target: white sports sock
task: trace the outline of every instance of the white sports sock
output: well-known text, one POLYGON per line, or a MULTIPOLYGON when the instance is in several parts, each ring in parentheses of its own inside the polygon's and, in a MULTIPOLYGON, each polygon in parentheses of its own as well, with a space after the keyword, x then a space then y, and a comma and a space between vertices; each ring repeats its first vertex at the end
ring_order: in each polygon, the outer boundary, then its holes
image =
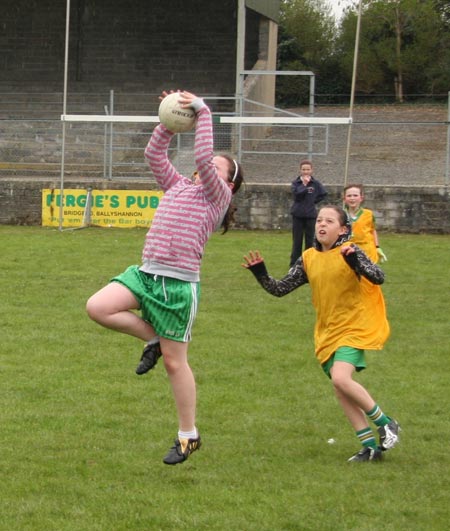
POLYGON ((156 336, 151 339, 151 340, 146 343, 146 345, 152 345, 158 343, 160 341, 160 337, 156 335, 156 336))
POLYGON ((194 430, 190 431, 183 431, 179 430, 178 433, 178 438, 190 439, 194 439, 198 438, 198 431, 196 427, 194 427, 194 430))

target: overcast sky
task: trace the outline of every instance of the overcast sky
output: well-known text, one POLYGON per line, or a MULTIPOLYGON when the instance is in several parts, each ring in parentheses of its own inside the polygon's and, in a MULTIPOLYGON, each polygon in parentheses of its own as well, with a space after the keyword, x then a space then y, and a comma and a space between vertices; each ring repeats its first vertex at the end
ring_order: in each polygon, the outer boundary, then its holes
POLYGON ((351 3, 351 0, 327 0, 329 4, 330 4, 332 8, 332 12, 333 12, 337 19, 339 19, 342 14, 343 9, 351 3))

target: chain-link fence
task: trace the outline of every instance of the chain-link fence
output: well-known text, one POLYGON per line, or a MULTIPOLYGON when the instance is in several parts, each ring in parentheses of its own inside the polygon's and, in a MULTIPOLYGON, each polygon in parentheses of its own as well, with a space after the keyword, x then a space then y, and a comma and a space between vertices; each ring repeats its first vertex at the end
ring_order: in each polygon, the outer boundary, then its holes
MULTIPOLYGON (((230 152, 239 158, 244 167, 247 182, 290 182, 297 173, 299 160, 306 157, 313 158, 316 176, 324 183, 339 184, 343 182, 349 138, 348 181, 382 185, 409 184, 431 186, 448 185, 449 137, 448 107, 442 104, 414 105, 358 105, 353 109, 353 125, 318 124, 302 125, 258 124, 254 125, 220 123, 219 116, 234 116, 235 98, 211 98, 207 99, 215 114, 215 152, 230 152)), ((53 177, 60 174, 62 155, 62 124, 61 120, 62 94, 4 93, 0 99, 0 177, 17 176, 53 177)), ((153 179, 144 159, 143 152, 154 124, 132 123, 74 122, 65 124, 64 172, 72 178, 76 177, 153 179)), ((68 113, 111 115, 157 115, 158 97, 154 94, 110 94, 69 94, 67 104, 68 113)), ((193 149, 194 136, 191 132, 176 136, 171 146, 171 157, 178 168, 188 175, 194 170, 193 149)), ((348 117, 348 107, 344 105, 324 106, 315 105, 313 117, 318 118, 348 117)), ((295 116, 312 117, 310 107, 281 110, 264 110, 266 116, 295 116)), ((240 116, 254 115, 242 100, 240 116)))

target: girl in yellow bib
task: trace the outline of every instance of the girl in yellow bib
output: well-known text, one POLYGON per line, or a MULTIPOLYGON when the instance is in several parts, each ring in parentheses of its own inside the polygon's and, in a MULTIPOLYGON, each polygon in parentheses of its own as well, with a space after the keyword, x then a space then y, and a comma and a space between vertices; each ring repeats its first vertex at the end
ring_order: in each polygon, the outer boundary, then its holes
POLYGON ((362 249, 369 258, 375 263, 387 261, 387 258, 379 244, 378 234, 376 230, 375 218, 372 210, 360 206, 364 200, 364 193, 362 185, 358 184, 350 184, 344 188, 344 198, 345 208, 349 216, 352 227, 352 233, 351 240, 362 249))
POLYGON ((342 208, 332 205, 327 205, 319 210, 315 228, 315 245, 303 253, 284 278, 278 281, 268 274, 263 258, 258 251, 250 251, 243 266, 251 270, 262 287, 270 294, 280 297, 307 283, 311 286, 313 305, 316 311, 316 321, 314 334, 316 356, 326 374, 330 377, 338 400, 362 445, 361 449, 348 460, 353 462, 381 460, 383 451, 393 448, 398 442, 399 424, 384 413, 365 388, 353 379, 354 372, 366 368, 364 350, 381 350, 390 333, 380 286, 384 281, 384 272, 367 257, 365 253, 353 243, 349 243, 350 225, 347 214, 342 208), (369 282, 380 291, 380 297, 367 296, 367 290, 362 287, 363 281, 369 282), (376 425, 380 440, 378 445, 368 420, 376 425))

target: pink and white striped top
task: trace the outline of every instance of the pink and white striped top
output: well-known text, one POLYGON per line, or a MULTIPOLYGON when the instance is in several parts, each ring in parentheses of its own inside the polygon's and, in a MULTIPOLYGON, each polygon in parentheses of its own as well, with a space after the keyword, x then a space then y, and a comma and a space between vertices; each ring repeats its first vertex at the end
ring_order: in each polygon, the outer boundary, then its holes
POLYGON ((198 111, 195 138, 194 156, 201 183, 196 185, 189 179, 181 175, 168 159, 168 147, 174 134, 160 124, 155 128, 145 151, 145 156, 157 181, 165 193, 157 209, 151 226, 147 234, 142 257, 143 264, 140 269, 148 273, 171 277, 190 282, 198 282, 200 277, 200 265, 206 243, 211 234, 222 220, 231 200, 232 192, 225 182, 219 177, 213 163, 213 136, 211 111, 206 105, 198 111))

